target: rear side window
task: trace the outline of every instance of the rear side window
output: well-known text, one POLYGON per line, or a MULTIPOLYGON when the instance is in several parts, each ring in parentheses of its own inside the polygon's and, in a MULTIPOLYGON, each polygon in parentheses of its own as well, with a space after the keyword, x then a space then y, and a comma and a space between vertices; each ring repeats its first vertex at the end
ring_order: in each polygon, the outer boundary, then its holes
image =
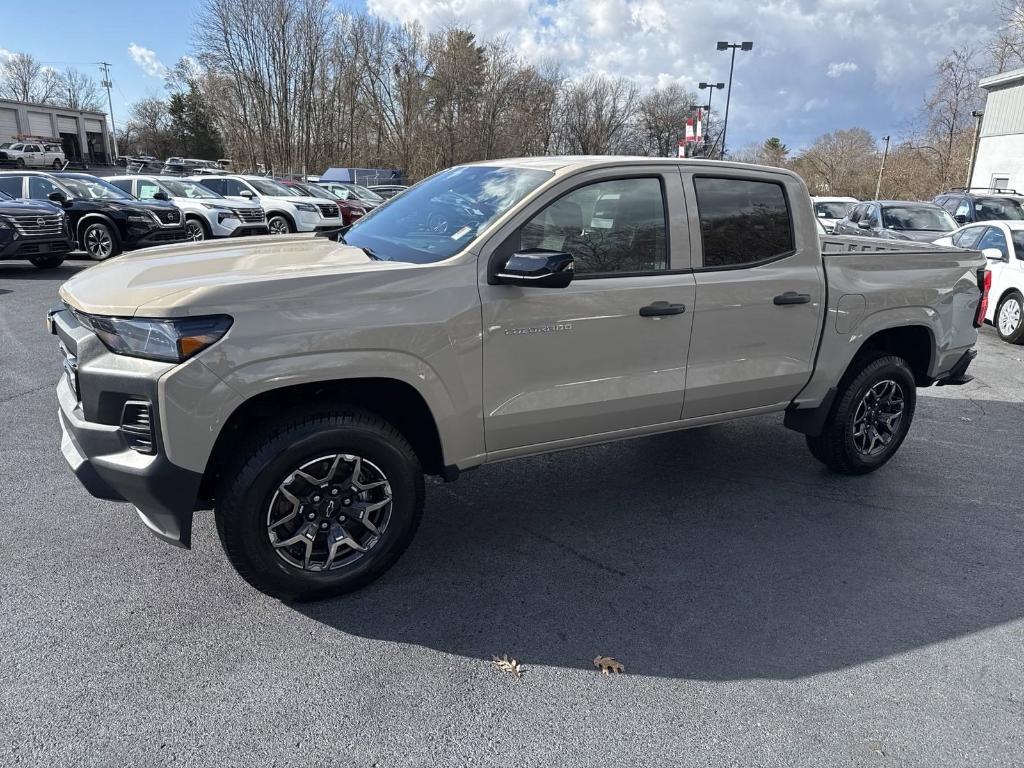
POLYGON ((110 183, 127 193, 131 193, 131 188, 132 184, 131 180, 123 179, 117 180, 110 180, 110 183))
POLYGON ((209 189, 220 194, 224 194, 224 179, 203 179, 200 183, 209 189))
POLYGON ((18 198, 22 197, 22 177, 18 176, 0 176, 0 190, 14 198, 18 198))
POLYGON ((794 250, 794 240, 789 208, 781 183, 729 178, 696 177, 694 181, 696 190, 703 248, 703 266, 712 268, 742 266, 778 258, 794 250))

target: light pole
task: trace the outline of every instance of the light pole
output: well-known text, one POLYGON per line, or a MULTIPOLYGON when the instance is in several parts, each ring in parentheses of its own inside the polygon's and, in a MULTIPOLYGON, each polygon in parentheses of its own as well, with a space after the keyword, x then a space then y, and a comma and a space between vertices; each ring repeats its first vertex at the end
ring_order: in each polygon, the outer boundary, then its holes
POLYGON ((722 143, 720 153, 720 157, 724 160, 726 153, 726 141, 729 111, 731 99, 731 90, 735 60, 735 53, 737 48, 743 51, 750 51, 753 47, 753 42, 749 41, 738 43, 730 43, 726 41, 718 41, 716 50, 721 51, 731 49, 731 60, 727 94, 727 98, 725 115, 722 134, 722 143))
POLYGON ((104 74, 104 79, 100 84, 106 88, 108 99, 108 104, 111 128, 111 137, 113 144, 114 158, 108 158, 108 162, 112 161, 116 163, 116 158, 119 154, 112 106, 111 91, 112 83, 110 79, 109 72, 110 64, 106 62, 100 62, 99 64, 104 74))
MULTIPOLYGON (((725 88, 725 83, 720 82, 716 83, 700 82, 699 85, 699 89, 709 89, 709 93, 707 109, 708 116, 707 118, 709 128, 710 126, 710 115, 712 98, 715 89, 721 89, 725 88)), ((705 151, 704 155, 706 158, 710 157, 708 150, 708 143, 707 138, 708 134, 706 132, 704 141, 705 151)))
POLYGON ((976 118, 976 127, 970 160, 966 186, 969 190, 972 183, 973 175, 975 167, 981 127, 984 111, 978 110, 974 110, 971 115, 976 118))
POLYGON ((887 135, 883 137, 885 144, 879 170, 874 199, 878 201, 880 193, 880 187, 890 143, 890 136, 887 135))

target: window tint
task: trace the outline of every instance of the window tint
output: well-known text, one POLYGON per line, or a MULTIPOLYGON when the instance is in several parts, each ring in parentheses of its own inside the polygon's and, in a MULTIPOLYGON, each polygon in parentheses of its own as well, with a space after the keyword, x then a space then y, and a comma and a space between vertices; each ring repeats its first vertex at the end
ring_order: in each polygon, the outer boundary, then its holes
POLYGON ((979 250, 983 250, 987 248, 995 248, 999 250, 1004 259, 1008 259, 1008 248, 1006 239, 1002 231, 995 227, 989 227, 975 247, 979 250))
POLYGON ((224 179, 219 181, 223 184, 223 189, 219 190, 223 195, 230 196, 240 196, 244 190, 248 190, 248 187, 244 186, 240 181, 232 179, 224 179))
POLYGON ((0 190, 14 198, 18 198, 22 197, 22 181, 23 177, 19 176, 12 176, 0 175, 0 190))
POLYGON ((654 178, 638 178, 606 181, 588 185, 575 190, 549 205, 521 229, 521 246, 524 250, 539 249, 569 252, 574 256, 576 274, 595 274, 625 272, 649 272, 668 269, 665 210, 660 180, 654 178))
POLYGON ((36 145, 25 145, 24 150, 26 152, 38 152, 42 150, 36 145))
POLYGON ((955 197, 950 197, 948 198, 943 198, 940 204, 944 209, 951 213, 957 210, 962 199, 955 197))
POLYGON ((130 194, 132 190, 131 188, 132 182, 128 179, 121 179, 117 180, 111 180, 110 183, 122 190, 130 194))
POLYGON ((200 183, 205 187, 220 194, 225 194, 224 179, 203 179, 200 183))
POLYGON ((862 204, 854 207, 851 211, 849 215, 849 221, 853 223, 857 223, 866 208, 866 206, 862 204))
POLYGON ((976 244, 986 228, 980 227, 970 227, 965 229, 953 236, 952 241, 955 246, 962 248, 969 249, 974 248, 976 244))
POLYGON ((59 187, 47 178, 38 176, 29 176, 29 197, 33 199, 42 200, 47 200, 50 193, 61 191, 59 187))
POLYGON ((867 218, 871 228, 880 228, 881 224, 879 209, 878 205, 870 205, 867 211, 867 218))
POLYGON ((777 183, 727 178, 695 178, 705 267, 723 267, 755 263, 778 257, 794 249, 794 241, 788 205, 781 185, 777 183))
POLYGON ((1024 230, 1011 230, 1011 236, 1016 258, 1019 260, 1024 260, 1024 230))
POLYGON ((1003 220, 1024 220, 1024 209, 1019 201, 1012 198, 979 198, 974 201, 978 221, 1003 220))

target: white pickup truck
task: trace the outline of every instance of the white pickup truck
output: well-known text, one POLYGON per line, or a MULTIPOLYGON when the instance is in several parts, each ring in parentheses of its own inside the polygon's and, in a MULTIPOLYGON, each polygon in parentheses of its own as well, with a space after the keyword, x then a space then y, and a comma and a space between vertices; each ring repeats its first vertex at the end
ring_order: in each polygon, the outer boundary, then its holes
POLYGON ((57 387, 65 457, 79 479, 99 498, 129 501, 158 537, 188 547, 194 510, 213 508, 221 541, 240 574, 259 589, 283 598, 315 598, 355 589, 377 577, 400 557, 419 524, 424 502, 424 472, 450 479, 484 463, 768 413, 783 413, 786 426, 806 434, 811 453, 834 470, 857 475, 886 464, 906 437, 914 415, 917 387, 964 383, 985 310, 986 260, 976 251, 866 238, 819 236, 807 191, 799 176, 779 169, 710 161, 601 157, 487 161, 446 170, 408 190, 335 236, 300 235, 170 246, 94 266, 65 283, 49 320, 62 348, 64 372, 57 387))
POLYGON ((58 170, 62 169, 67 161, 63 148, 58 144, 29 141, 16 142, 0 151, 0 162, 6 161, 18 168, 32 167, 39 168, 50 168, 58 170))

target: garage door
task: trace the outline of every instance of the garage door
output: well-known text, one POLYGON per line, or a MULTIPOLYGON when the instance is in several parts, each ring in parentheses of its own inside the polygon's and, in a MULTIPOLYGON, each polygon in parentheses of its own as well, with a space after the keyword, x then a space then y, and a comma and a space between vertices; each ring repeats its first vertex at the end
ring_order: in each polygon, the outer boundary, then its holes
POLYGON ((57 115, 58 131, 60 133, 70 133, 77 134, 78 132, 77 119, 74 117, 57 115))
POLYGON ((10 140, 18 133, 17 116, 16 110, 8 108, 0 108, 0 143, 10 140))
POLYGON ((53 130, 49 113, 32 112, 28 112, 29 126, 29 133, 34 136, 49 137, 53 136, 53 130))
POLYGON ((103 132, 102 125, 102 121, 85 118, 84 123, 86 132, 101 133, 103 132))

